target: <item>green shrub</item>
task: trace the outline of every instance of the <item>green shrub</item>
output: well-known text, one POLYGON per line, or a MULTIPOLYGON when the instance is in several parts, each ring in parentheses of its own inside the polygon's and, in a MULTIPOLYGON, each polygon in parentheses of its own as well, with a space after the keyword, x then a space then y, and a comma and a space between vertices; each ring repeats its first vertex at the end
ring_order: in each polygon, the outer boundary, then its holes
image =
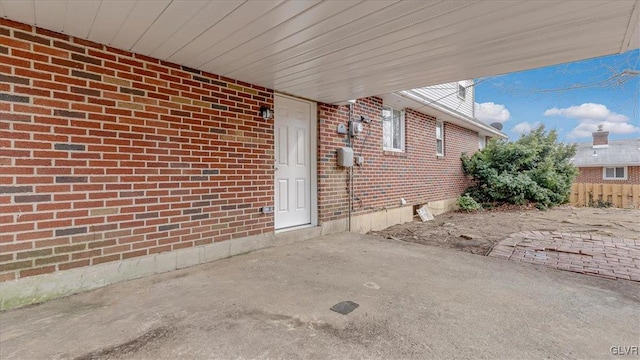
POLYGON ((482 206, 475 201, 472 197, 467 194, 460 196, 457 200, 457 204, 461 210, 469 212, 481 210, 482 206))
POLYGON ((535 203, 538 208, 543 209, 560 204, 566 203, 569 199, 571 185, 578 172, 572 164, 570 159, 575 155, 576 149, 575 145, 569 145, 557 142, 557 134, 555 130, 547 132, 542 125, 527 134, 523 135, 516 142, 510 142, 503 140, 493 140, 483 149, 470 157, 465 154, 461 157, 464 173, 473 177, 473 185, 467 189, 466 193, 479 203, 515 204, 523 205, 529 202, 535 203))

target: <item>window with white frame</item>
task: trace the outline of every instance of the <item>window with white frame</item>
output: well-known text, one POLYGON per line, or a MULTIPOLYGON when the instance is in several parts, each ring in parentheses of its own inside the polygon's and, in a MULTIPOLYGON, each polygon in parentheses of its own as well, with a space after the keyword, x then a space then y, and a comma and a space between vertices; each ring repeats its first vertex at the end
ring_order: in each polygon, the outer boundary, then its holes
POLYGON ((482 135, 479 134, 478 137, 478 146, 480 150, 484 149, 486 145, 486 137, 482 135))
POLYGON ((467 99, 466 98, 466 88, 463 83, 458 83, 458 97, 463 100, 467 99))
POLYGON ((603 170, 603 179, 606 180, 626 180, 627 178, 627 167, 604 167, 603 170))
POLYGON ((383 146, 384 150, 399 151, 404 151, 404 134, 405 130, 404 117, 404 111, 400 111, 390 107, 383 107, 382 113, 383 119, 383 146))
POLYGON ((441 121, 437 121, 436 124, 436 155, 440 156, 444 156, 444 123, 441 121))

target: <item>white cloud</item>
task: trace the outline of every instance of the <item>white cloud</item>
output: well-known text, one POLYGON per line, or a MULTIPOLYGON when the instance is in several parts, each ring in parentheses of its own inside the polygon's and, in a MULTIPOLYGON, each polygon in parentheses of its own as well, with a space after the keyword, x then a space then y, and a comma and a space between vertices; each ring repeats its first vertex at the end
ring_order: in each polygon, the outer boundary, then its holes
POLYGON ((598 126, 602 125, 604 130, 608 131, 612 134, 631 134, 640 132, 640 128, 629 123, 630 118, 625 115, 616 113, 610 110, 604 104, 585 103, 578 106, 573 106, 565 108, 553 108, 549 109, 544 112, 544 116, 559 116, 578 120, 579 124, 571 130, 567 136, 574 139, 591 137, 592 133, 597 130, 598 126))
POLYGON ((512 128, 512 131, 521 135, 527 133, 528 133, 533 129, 540 125, 540 123, 539 122, 533 123, 526 122, 522 122, 517 124, 512 128))
POLYGON ((475 117, 480 120, 486 123, 498 122, 503 123, 510 119, 510 112, 504 105, 500 104, 496 104, 492 102, 486 102, 484 103, 475 103, 475 117))
POLYGON ((596 121, 590 120, 583 120, 580 124, 573 129, 567 136, 570 138, 587 138, 592 136, 592 133, 596 131, 599 125, 603 125, 603 130, 608 131, 612 134, 631 134, 640 132, 640 128, 637 127, 629 123, 609 122, 596 121))
POLYGON ((559 109, 554 107, 545 111, 544 116, 560 116, 568 118, 572 118, 582 120, 589 120, 613 122, 624 123, 630 119, 627 116, 610 111, 604 104, 586 103, 577 106, 573 106, 566 108, 559 109))

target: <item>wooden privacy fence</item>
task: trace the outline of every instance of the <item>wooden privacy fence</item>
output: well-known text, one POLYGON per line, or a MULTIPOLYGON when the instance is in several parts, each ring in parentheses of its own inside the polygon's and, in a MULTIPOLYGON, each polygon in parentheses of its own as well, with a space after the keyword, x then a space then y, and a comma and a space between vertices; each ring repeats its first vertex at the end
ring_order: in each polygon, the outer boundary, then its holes
POLYGON ((598 203, 598 200, 608 202, 619 208, 640 208, 640 185, 636 184, 611 184, 573 183, 571 190, 570 205, 579 207, 590 206, 598 203))

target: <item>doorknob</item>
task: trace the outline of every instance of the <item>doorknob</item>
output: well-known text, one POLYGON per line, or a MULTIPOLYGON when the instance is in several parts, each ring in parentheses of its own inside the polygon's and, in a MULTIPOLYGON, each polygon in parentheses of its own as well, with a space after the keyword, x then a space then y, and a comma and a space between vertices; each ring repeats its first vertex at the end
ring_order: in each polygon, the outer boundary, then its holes
POLYGON ((278 170, 277 164, 277 160, 274 160, 273 170, 276 171, 278 170))

